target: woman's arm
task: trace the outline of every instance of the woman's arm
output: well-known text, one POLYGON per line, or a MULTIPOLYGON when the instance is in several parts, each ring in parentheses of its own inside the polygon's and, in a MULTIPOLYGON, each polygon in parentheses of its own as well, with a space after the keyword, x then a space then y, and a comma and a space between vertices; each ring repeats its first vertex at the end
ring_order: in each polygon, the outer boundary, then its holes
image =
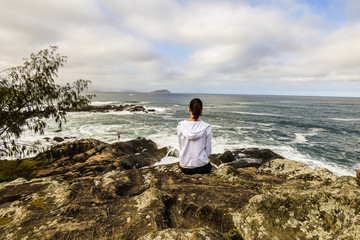
POLYGON ((205 148, 207 156, 209 156, 211 154, 212 150, 212 129, 210 125, 208 129, 207 128, 208 133, 207 131, 206 145, 205 148))

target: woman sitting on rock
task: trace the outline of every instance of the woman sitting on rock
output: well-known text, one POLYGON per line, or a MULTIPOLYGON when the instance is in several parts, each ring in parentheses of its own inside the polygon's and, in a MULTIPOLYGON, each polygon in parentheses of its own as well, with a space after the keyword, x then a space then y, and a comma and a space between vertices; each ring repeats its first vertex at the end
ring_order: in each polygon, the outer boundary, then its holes
POLYGON ((208 158, 211 153, 212 149, 211 140, 212 142, 212 134, 211 125, 203 121, 200 121, 200 117, 202 113, 203 109, 201 99, 195 98, 191 100, 189 108, 190 118, 186 120, 179 122, 177 128, 177 132, 180 149, 180 155, 179 153, 180 160, 179 162, 182 172, 186 174, 206 173, 210 173, 212 166, 208 158))

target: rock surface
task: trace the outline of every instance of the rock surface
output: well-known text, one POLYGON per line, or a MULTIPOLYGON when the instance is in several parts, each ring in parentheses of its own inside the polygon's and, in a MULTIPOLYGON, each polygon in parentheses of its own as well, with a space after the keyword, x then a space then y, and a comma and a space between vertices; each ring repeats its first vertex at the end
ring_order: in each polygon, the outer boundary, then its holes
POLYGON ((85 177, 93 177, 104 174, 112 170, 118 170, 131 169, 137 164, 141 167, 152 165, 165 156, 169 150, 167 147, 158 149, 155 143, 150 140, 141 138, 125 142, 118 142, 109 144, 93 139, 84 139, 57 145, 51 150, 37 155, 33 160, 41 162, 48 158, 52 163, 33 174, 35 178, 53 176, 62 179, 70 180, 74 178, 85 177))
POLYGON ((360 181, 353 177, 339 177, 324 169, 313 169, 304 164, 274 156, 268 150, 244 149, 212 156, 212 161, 218 162, 219 168, 214 167, 210 174, 183 175, 177 164, 147 167, 164 157, 169 149, 158 149, 152 141, 140 138, 128 142, 108 144, 92 139, 88 139, 58 145, 49 152, 38 155, 37 159, 49 158, 52 162, 35 173, 36 178, 29 181, 21 179, 6 183, 0 183, 0 239, 204 239, 360 239, 360 181), (249 156, 254 156, 253 162, 266 162, 261 165, 237 169, 238 164, 224 163, 225 159, 230 159, 246 151, 249 156), (142 169, 132 169, 132 165, 137 162, 144 164, 142 169))

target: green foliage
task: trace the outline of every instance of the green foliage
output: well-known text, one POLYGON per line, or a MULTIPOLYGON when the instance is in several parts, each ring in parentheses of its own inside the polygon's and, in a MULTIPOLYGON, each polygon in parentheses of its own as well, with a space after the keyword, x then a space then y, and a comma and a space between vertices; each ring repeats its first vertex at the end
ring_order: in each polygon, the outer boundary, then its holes
POLYGON ((57 122, 60 129, 66 120, 65 115, 68 110, 72 108, 76 108, 88 104, 93 95, 81 95, 82 91, 87 88, 90 81, 80 79, 71 84, 67 84, 63 86, 55 84, 54 78, 57 77, 58 68, 64 66, 67 57, 59 55, 56 51, 59 47, 51 46, 47 49, 42 50, 36 54, 31 54, 29 59, 25 59, 23 65, 7 69, 1 72, 0 79, 0 152, 13 156, 23 156, 27 149, 15 140, 20 137, 25 128, 27 128, 37 133, 43 134, 46 126, 45 119, 52 117, 57 122))
POLYGON ((34 161, 31 159, 26 159, 22 160, 14 161, 16 160, 5 161, 7 160, 0 161, 0 182, 6 182, 14 180, 20 177, 30 180, 34 171, 41 168, 36 161, 34 161))

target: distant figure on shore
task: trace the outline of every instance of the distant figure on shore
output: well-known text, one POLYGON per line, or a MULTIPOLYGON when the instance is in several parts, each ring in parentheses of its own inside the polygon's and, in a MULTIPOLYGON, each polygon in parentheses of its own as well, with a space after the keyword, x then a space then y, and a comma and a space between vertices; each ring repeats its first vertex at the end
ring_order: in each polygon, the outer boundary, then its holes
POLYGON ((177 128, 177 132, 180 149, 179 157, 180 157, 179 163, 181 169, 183 173, 187 174, 206 173, 210 173, 212 166, 208 158, 211 153, 212 149, 212 130, 211 125, 203 121, 199 121, 203 111, 203 106, 202 102, 199 98, 195 98, 191 100, 189 107, 190 118, 186 120, 179 122, 177 128))
POLYGON ((118 132, 118 143, 120 139, 120 134, 118 132))
POLYGON ((360 179, 360 169, 358 169, 357 172, 357 178, 360 179))
POLYGON ((140 169, 141 168, 139 164, 137 163, 136 163, 133 168, 136 169, 140 169))

